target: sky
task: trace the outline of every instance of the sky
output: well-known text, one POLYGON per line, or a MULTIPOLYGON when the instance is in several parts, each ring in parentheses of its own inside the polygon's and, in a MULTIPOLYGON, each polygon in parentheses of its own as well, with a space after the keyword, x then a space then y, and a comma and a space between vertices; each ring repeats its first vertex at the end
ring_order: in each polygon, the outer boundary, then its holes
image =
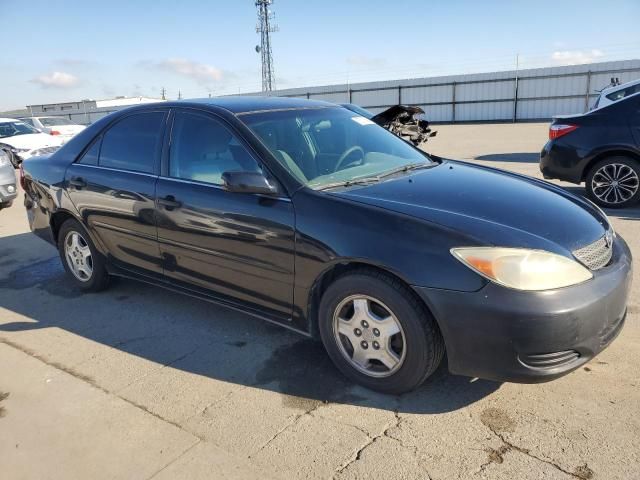
MULTIPOLYGON (((640 58, 640 0, 618 0, 611 4, 613 15, 602 15, 606 2, 585 0, 439 1, 415 0, 274 0, 271 8, 279 29, 272 37, 276 87, 283 88, 514 69, 517 57, 519 68, 527 68, 640 58)), ((260 39, 255 29, 257 18, 254 0, 138 0, 82 1, 0 0, 2 47, 0 77, 0 111, 21 108, 25 105, 87 99, 105 99, 120 95, 160 97, 163 87, 168 98, 186 98, 260 91, 260 55, 254 50, 260 39)))

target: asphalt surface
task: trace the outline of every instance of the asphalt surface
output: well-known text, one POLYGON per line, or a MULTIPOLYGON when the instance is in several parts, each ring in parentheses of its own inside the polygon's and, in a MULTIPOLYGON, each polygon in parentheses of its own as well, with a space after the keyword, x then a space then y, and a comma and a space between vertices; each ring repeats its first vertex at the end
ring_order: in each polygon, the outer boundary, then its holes
MULTIPOLYGON (((253 478, 383 478, 626 479, 640 478, 640 325, 638 280, 634 284, 626 326, 616 342, 585 367, 554 382, 538 385, 503 384, 449 375, 443 367, 418 391, 399 397, 379 395, 349 383, 331 364, 319 343, 221 307, 131 281, 117 280, 105 293, 81 295, 66 279, 55 249, 29 233, 21 200, 11 208, 0 212, 0 477, 9 479, 76 478, 146 479, 253 478)), ((547 124, 441 126, 425 149, 448 158, 462 158, 539 177, 537 157, 546 137, 547 124)), ((636 255, 635 272, 640 254, 640 207, 607 212, 636 255)))

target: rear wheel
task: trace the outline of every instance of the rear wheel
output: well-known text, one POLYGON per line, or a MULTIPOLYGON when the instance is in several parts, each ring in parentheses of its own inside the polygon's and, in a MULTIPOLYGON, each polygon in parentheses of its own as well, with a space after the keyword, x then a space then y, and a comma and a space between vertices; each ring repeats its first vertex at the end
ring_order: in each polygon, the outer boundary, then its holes
POLYGON ((97 251, 90 238, 80 223, 73 219, 69 219, 64 222, 59 231, 58 238, 58 249, 64 267, 74 283, 81 289, 88 292, 96 292, 104 289, 108 284, 109 276, 107 272, 104 259, 97 251))
POLYGON ((640 163, 630 158, 621 156, 613 156, 604 159, 595 164, 590 170, 586 180, 586 190, 591 200, 599 206, 609 208, 622 208, 630 206, 640 201, 640 163))
POLYGON ((341 277, 331 284, 322 297, 319 312, 319 327, 322 340, 329 355, 335 364, 346 376, 368 388, 386 393, 400 394, 414 389, 436 370, 444 354, 444 344, 436 323, 429 313, 407 287, 400 282, 381 273, 369 270, 359 270, 341 277))

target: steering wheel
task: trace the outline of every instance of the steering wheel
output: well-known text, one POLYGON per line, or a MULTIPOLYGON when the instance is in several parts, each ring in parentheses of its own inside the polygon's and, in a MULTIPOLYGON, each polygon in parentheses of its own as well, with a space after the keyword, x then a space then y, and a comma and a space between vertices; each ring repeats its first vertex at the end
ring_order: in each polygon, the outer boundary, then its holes
POLYGON ((360 160, 360 165, 364 164, 365 154, 364 150, 359 146, 356 145, 349 148, 344 152, 341 155, 336 165, 335 171, 341 170, 346 159, 350 156, 355 152, 360 152, 361 159, 360 160))

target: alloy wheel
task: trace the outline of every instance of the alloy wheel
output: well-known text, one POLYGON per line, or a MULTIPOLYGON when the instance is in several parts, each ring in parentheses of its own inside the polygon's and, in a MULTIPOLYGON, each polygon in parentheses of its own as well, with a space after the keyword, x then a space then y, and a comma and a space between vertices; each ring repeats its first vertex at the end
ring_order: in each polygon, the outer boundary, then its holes
POLYGON ((81 281, 86 282, 90 280, 93 273, 93 261, 90 248, 87 242, 81 234, 75 231, 71 231, 65 236, 64 246, 64 250, 67 263, 71 271, 76 278, 81 281))
POLYGON ((620 163, 611 163, 602 166, 594 174, 591 181, 591 187, 594 195, 601 201, 606 204, 614 205, 626 202, 636 194, 640 185, 640 180, 637 173, 630 166, 620 163))
POLYGON ((389 308, 380 301, 372 297, 364 295, 352 295, 341 301, 335 309, 333 317, 333 331, 336 342, 342 354, 355 369, 369 376, 378 378, 387 377, 395 373, 402 365, 406 356, 405 335, 401 325, 397 318, 389 308))

